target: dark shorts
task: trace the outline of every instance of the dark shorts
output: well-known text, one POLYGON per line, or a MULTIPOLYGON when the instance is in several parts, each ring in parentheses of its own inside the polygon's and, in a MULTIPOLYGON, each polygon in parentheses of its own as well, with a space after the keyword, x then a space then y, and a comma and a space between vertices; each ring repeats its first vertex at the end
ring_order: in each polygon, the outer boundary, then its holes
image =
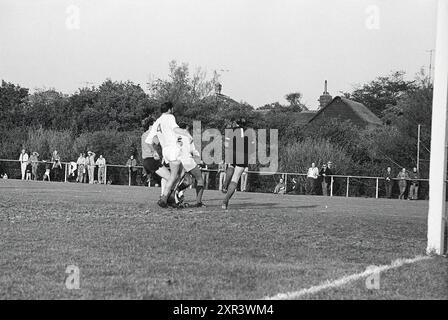
POLYGON ((161 166, 162 168, 162 164, 160 160, 157 160, 153 158, 146 158, 144 159, 143 160, 143 166, 148 173, 157 171, 161 166))

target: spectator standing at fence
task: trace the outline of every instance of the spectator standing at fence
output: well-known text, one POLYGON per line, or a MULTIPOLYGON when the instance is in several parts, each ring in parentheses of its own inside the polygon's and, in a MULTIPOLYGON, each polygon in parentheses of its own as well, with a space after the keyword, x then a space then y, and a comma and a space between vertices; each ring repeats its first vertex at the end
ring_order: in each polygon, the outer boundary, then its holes
POLYGON ((387 167, 386 172, 384 176, 385 181, 386 197, 390 199, 392 194, 393 181, 393 177, 391 169, 391 167, 387 167))
POLYGON ((227 191, 223 189, 226 178, 226 165, 222 160, 222 162, 218 164, 218 173, 217 173, 219 181, 219 190, 225 192, 227 191))
POLYGON ((243 172, 241 176, 241 183, 240 188, 242 192, 246 192, 247 186, 248 169, 248 167, 246 167, 243 172))
POLYGON ((106 175, 105 177, 106 171, 106 161, 101 154, 97 160, 96 159, 96 164, 98 167, 98 183, 101 184, 106 184, 106 175))
POLYGON ((204 182, 204 190, 207 190, 209 185, 209 174, 208 167, 204 162, 201 166, 203 170, 202 173, 203 178, 204 182))
POLYGON ((19 156, 19 159, 21 167, 21 179, 25 181, 26 169, 28 162, 29 158, 28 154, 27 154, 25 149, 22 149, 22 150, 19 156))
POLYGON ((52 167, 53 175, 53 180, 57 181, 61 181, 62 164, 61 161, 60 157, 57 151, 58 150, 54 150, 51 160, 52 164, 53 163, 52 167))
POLYGON ((138 171, 136 159, 135 160, 133 155, 131 155, 126 164, 126 165, 128 168, 128 173, 130 174, 131 180, 131 185, 136 185, 137 169, 138 171))
POLYGON ((405 168, 402 168, 402 169, 397 176, 398 180, 399 178, 399 183, 398 181, 400 192, 399 199, 403 199, 404 200, 405 193, 407 185, 407 180, 409 180, 409 176, 405 168))
POLYGON ((86 163, 88 174, 89 184, 93 184, 94 182, 95 163, 95 153, 91 151, 89 151, 87 152, 86 163))
POLYGON ((42 161, 45 163, 45 173, 44 173, 42 181, 51 181, 50 175, 50 171, 52 167, 52 165, 51 161, 47 161, 46 160, 42 161))
POLYGON ((77 167, 77 163, 72 161, 68 164, 68 176, 67 181, 71 182, 75 180, 76 181, 75 175, 75 171, 76 173, 78 169, 77 167))
POLYGON ((36 181, 37 181, 37 177, 38 161, 39 154, 36 152, 32 152, 32 155, 30 156, 31 166, 32 179, 36 181))
POLYGON ((412 172, 410 174, 410 185, 408 197, 408 200, 418 200, 419 179, 419 174, 416 167, 414 167, 412 172))
POLYGON ((315 163, 312 163, 310 168, 308 169, 307 176, 307 194, 316 194, 316 190, 317 180, 319 176, 319 170, 315 165, 315 163))
POLYGON ((321 182, 322 188, 322 194, 325 196, 329 195, 328 194, 328 185, 331 184, 331 177, 332 173, 330 168, 325 164, 324 163, 319 173, 322 179, 322 184, 321 182))
POLYGON ((285 194, 286 190, 286 184, 285 186, 283 178, 280 178, 279 183, 275 186, 274 193, 275 194, 285 194))
POLYGON ((25 180, 31 181, 31 175, 32 169, 31 160, 28 160, 26 170, 26 176, 25 180))
POLYGON ((86 179, 86 158, 84 153, 80 153, 80 154, 77 160, 77 177, 76 181, 78 182, 85 183, 86 179))

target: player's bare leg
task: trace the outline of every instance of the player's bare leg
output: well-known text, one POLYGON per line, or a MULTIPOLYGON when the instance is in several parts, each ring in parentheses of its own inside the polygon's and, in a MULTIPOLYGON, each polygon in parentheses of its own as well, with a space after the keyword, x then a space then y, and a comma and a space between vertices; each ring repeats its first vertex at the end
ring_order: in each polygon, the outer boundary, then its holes
POLYGON ((195 179, 196 181, 196 202, 195 207, 200 207, 204 206, 202 203, 202 198, 204 190, 204 181, 200 167, 196 167, 189 172, 195 179))
POLYGON ((154 172, 159 176, 167 181, 169 180, 171 174, 168 168, 164 166, 163 166, 154 172))
POLYGON ((161 178, 161 197, 163 194, 163 192, 165 188, 167 180, 163 178, 161 178))
POLYGON ((167 207, 167 203, 168 197, 170 194, 172 190, 172 188, 176 180, 177 180, 180 167, 180 161, 173 161, 169 163, 170 169, 170 176, 166 183, 166 184, 161 197, 159 201, 158 202, 159 206, 163 207, 167 207))
POLYGON ((235 168, 234 167, 229 165, 227 169, 226 170, 226 177, 221 191, 225 193, 227 192, 230 183, 231 183, 235 168))
POLYGON ((230 199, 233 195, 237 187, 240 178, 245 168, 243 167, 236 166, 234 169, 233 174, 231 178, 231 180, 228 186, 224 201, 223 200, 222 209, 223 209, 227 210, 229 201, 230 199))

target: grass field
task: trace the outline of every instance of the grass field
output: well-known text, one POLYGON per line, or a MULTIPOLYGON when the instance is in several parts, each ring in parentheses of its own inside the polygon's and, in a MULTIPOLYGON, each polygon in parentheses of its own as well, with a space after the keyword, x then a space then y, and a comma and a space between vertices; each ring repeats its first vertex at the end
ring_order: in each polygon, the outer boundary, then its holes
MULTIPOLYGON (((0 180, 0 299, 260 299, 282 293, 296 291, 363 271, 370 265, 389 265, 394 259, 411 258, 425 253, 427 202, 334 197, 280 196, 269 194, 237 193, 227 212, 220 209, 221 193, 214 191, 205 192, 204 198, 207 208, 183 209, 159 209, 155 203, 159 193, 159 188, 92 185, 69 183, 25 182, 13 180, 0 180), (80 271, 80 290, 68 290, 65 286, 67 265, 76 265, 80 271)), ((448 258, 435 257, 381 273, 380 290, 368 290, 363 279, 301 297, 305 299, 448 299, 448 258)), ((189 191, 185 198, 193 200, 193 192, 189 191)))

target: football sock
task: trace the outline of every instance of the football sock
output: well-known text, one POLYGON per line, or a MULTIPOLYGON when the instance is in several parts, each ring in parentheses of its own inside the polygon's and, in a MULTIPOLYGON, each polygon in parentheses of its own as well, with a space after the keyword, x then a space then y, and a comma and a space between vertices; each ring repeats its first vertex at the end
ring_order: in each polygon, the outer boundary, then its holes
POLYGON ((204 190, 204 187, 202 186, 197 186, 196 188, 196 192, 197 196, 196 201, 197 203, 201 203, 202 202, 202 198, 204 190))

